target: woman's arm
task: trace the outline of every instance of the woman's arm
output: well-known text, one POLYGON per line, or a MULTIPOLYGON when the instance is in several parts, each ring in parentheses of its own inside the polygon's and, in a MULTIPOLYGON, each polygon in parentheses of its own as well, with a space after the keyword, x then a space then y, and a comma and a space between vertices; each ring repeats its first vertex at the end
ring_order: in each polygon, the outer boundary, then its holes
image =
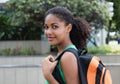
POLYGON ((55 79, 51 73, 49 73, 49 75, 48 73, 46 77, 45 77, 48 82, 50 83, 48 84, 59 84, 55 79))
POLYGON ((61 60, 61 64, 62 70, 64 74, 66 82, 66 84, 80 84, 79 76, 78 71, 77 59, 76 58, 73 53, 69 52, 65 52, 62 57, 61 60))
POLYGON ((59 84, 52 75, 52 71, 53 71, 57 63, 57 61, 54 61, 54 57, 50 55, 44 59, 42 63, 42 71, 45 78, 50 84, 59 84))

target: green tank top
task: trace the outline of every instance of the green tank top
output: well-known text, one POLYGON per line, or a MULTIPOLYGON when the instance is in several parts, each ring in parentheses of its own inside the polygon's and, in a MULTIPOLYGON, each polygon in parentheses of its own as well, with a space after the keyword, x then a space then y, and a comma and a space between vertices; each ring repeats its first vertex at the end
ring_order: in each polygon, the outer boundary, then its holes
MULTIPOLYGON (((66 82, 63 72, 61 68, 61 64, 59 59, 58 63, 57 67, 58 65, 60 72, 60 74, 64 82, 64 84, 66 84, 66 82)), ((71 45, 67 46, 64 50, 71 48, 77 49, 74 45, 71 45)), ((46 84, 50 84, 49 83, 46 79, 46 84)))

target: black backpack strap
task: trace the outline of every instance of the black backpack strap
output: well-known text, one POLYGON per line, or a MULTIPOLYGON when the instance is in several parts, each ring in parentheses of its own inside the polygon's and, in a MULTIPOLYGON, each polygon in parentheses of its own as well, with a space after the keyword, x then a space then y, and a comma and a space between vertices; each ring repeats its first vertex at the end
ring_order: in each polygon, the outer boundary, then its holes
POLYGON ((62 56, 66 51, 65 49, 59 56, 56 56, 58 57, 54 60, 60 60, 62 56))
MULTIPOLYGON (((70 52, 74 54, 76 56, 77 60, 78 68, 80 81, 80 84, 87 84, 86 78, 84 72, 85 72, 82 68, 83 66, 80 61, 79 57, 82 57, 80 56, 86 54, 86 53, 85 49, 83 52, 82 50, 80 51, 73 48, 69 48, 69 49, 63 51, 55 60, 60 60, 64 53, 66 52, 70 52)), ((53 75, 57 81, 61 84, 63 84, 62 80, 63 81, 60 77, 59 74, 58 68, 56 65, 55 70, 53 73, 53 75)))
POLYGON ((60 60, 62 56, 65 52, 70 52, 74 54, 76 57, 79 53, 79 55, 83 55, 87 53, 87 50, 85 49, 79 49, 77 50, 73 48, 70 48, 65 50, 54 60, 60 60))
MULTIPOLYGON (((56 66, 53 71, 52 74, 55 79, 60 83, 58 84, 64 84, 64 81, 61 76, 59 67, 57 66, 56 66)), ((58 58, 54 59, 59 61, 61 58, 65 51, 64 51, 58 56, 56 57, 58 58)), ((56 64, 58 65, 59 62, 56 64)))
POLYGON ((80 55, 85 55, 87 53, 87 49, 83 48, 84 49, 78 49, 79 56, 80 55))
POLYGON ((85 72, 82 67, 84 66, 82 65, 79 58, 87 52, 83 53, 82 49, 81 51, 80 51, 73 48, 70 48, 65 51, 73 53, 76 57, 77 59, 78 68, 80 81, 80 84, 88 84, 86 80, 86 78, 84 72, 85 72))
POLYGON ((69 48, 69 49, 63 51, 56 59, 56 60, 60 60, 62 56, 65 52, 70 52, 74 54, 76 56, 77 60, 78 68, 80 81, 80 84, 87 84, 86 78, 84 72, 85 72, 82 68, 83 66, 80 61, 79 58, 80 56, 85 54, 87 52, 80 50, 82 51, 78 50, 77 50, 73 48, 69 48))
MULTIPOLYGON (((53 77, 60 83, 58 84, 64 84, 64 80, 62 78, 60 74, 60 71, 58 66, 56 66, 52 73, 53 77)), ((61 58, 65 52, 70 51, 68 50, 69 49, 65 50, 58 56, 56 57, 58 58, 54 59, 60 61, 61 58)))

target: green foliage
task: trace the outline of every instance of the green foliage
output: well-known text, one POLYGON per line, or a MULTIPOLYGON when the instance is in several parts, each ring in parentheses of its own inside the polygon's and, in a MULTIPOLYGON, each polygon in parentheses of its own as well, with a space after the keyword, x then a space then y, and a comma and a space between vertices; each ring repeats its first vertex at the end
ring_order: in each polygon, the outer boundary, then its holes
POLYGON ((33 40, 40 39, 40 34, 42 33, 38 32, 42 29, 38 28, 30 27, 31 28, 27 27, 21 27, 23 26, 19 27, 21 26, 17 27, 18 26, 14 27, 16 26, 11 26, 10 22, 8 20, 10 16, 8 15, 4 15, 0 14, 0 40, 33 40))
POLYGON ((23 55, 36 55, 36 53, 34 49, 32 48, 24 49, 20 47, 15 47, 17 48, 13 48, 1 49, 0 51, 0 55, 3 56, 10 56, 23 55))
POLYGON ((115 24, 115 27, 113 27, 112 26, 111 31, 115 31, 119 33, 120 35, 120 0, 106 0, 114 3, 114 4, 113 8, 114 6, 114 12, 113 10, 114 14, 112 19, 112 23, 115 24))
POLYGON ((11 26, 9 22, 8 21, 9 16, 8 15, 4 15, 0 14, 0 39, 4 40, 9 39, 11 39, 14 34, 15 30, 15 28, 11 26))
POLYGON ((93 54, 120 54, 120 45, 104 45, 106 46, 93 47, 88 47, 88 53, 93 54))
POLYGON ((115 3, 114 8, 115 9, 114 11, 115 15, 114 13, 113 21, 117 22, 116 23, 116 30, 120 35, 120 0, 116 0, 115 2, 114 0, 114 5, 115 3))
POLYGON ((91 25, 96 27, 97 28, 101 28, 101 26, 106 25, 107 25, 109 17, 107 12, 105 4, 101 5, 97 2, 99 1, 94 0, 90 1, 91 0, 72 0, 74 1, 68 0, 63 1, 59 0, 11 0, 6 4, 8 4, 8 8, 13 9, 14 9, 14 12, 10 20, 12 24, 12 25, 21 26, 19 25, 25 26, 32 27, 30 26, 35 27, 42 28, 44 16, 45 11, 46 11, 50 8, 56 6, 64 6, 68 8, 72 11, 75 16, 80 16, 84 18, 89 22, 91 23, 91 25))
POLYGON ((9 18, 8 16, 4 17, 4 20, 1 19, 1 17, 0 17, 0 21, 2 21, 3 21, 3 23, 1 22, 0 25, 0 39, 3 40, 40 40, 41 38, 41 34, 43 33, 42 28, 43 28, 44 16, 45 12, 49 9, 55 6, 62 6, 66 7, 72 11, 74 15, 74 16, 79 17, 77 16, 85 18, 89 23, 97 29, 103 28, 103 26, 107 26, 108 25, 109 15, 108 17, 108 12, 106 9, 106 8, 105 4, 99 4, 99 2, 95 0, 72 0, 74 1, 68 0, 63 1, 59 0, 10 0, 6 3, 5 10, 10 11, 8 12, 9 18), (4 22, 4 27, 1 27, 1 24, 2 26, 4 22))
MULTIPOLYGON (((120 54, 120 45, 104 45, 106 46, 92 47, 88 47, 88 53, 91 54, 120 54)), ((31 47, 31 48, 24 49, 20 47, 15 47, 17 48, 13 48, 1 49, 0 51, 0 55, 3 56, 10 56, 23 55, 37 55, 36 50, 35 52, 34 48, 31 47)))
POLYGON ((89 1, 91 0, 77 0, 76 3, 78 4, 73 4, 76 2, 72 1, 74 2, 71 2, 71 8, 69 9, 73 10, 75 16, 79 16, 85 18, 91 25, 92 26, 93 26, 97 29, 103 28, 103 26, 108 26, 108 22, 110 18, 109 19, 107 8, 106 10, 106 5, 105 4, 101 4, 97 1, 95 0, 89 1))
POLYGON ((7 4, 8 4, 8 8, 15 10, 14 11, 11 19, 12 23, 12 25, 21 26, 19 25, 26 26, 39 27, 41 23, 41 18, 43 21, 43 17, 44 13, 43 10, 44 12, 42 5, 44 1, 42 0, 16 0, 18 1, 14 0, 10 0, 7 4))

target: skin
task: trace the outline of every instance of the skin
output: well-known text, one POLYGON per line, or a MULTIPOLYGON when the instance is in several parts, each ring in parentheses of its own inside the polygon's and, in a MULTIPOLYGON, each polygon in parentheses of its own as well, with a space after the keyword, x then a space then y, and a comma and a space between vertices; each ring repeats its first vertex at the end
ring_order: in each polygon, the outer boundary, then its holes
MULTIPOLYGON (((58 56, 64 49, 64 48, 70 45, 72 45, 72 43, 69 36, 70 32, 72 28, 72 25, 71 24, 65 25, 65 22, 62 20, 58 18, 54 15, 53 14, 49 14, 45 19, 45 35, 47 36, 48 40, 49 41, 51 45, 56 45, 58 49, 58 56)), ((79 84, 79 79, 78 70, 76 57, 70 52, 65 52, 62 57, 61 60, 61 67, 65 77, 66 83, 67 84, 79 84)), ((50 55, 44 59, 42 63, 42 69, 44 77, 48 80, 50 84, 59 84, 54 78, 51 73, 54 69, 57 63, 57 61, 54 61, 54 57, 51 55, 50 55)))

